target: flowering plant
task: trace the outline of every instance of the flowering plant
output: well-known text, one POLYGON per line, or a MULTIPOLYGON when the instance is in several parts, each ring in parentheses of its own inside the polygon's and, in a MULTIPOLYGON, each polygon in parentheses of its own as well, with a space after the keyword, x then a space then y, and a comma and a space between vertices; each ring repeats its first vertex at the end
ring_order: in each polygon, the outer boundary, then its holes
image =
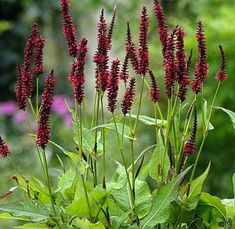
POLYGON ((23 111, 29 126, 29 136, 34 142, 45 179, 44 183, 37 178, 25 176, 10 157, 10 146, 0 137, 0 155, 14 165, 18 174, 13 176, 17 186, 11 189, 0 197, 2 199, 10 195, 19 187, 25 194, 25 200, 0 206, 1 217, 28 221, 21 228, 116 228, 222 228, 233 228, 235 213, 232 201, 222 202, 219 198, 201 191, 210 168, 210 162, 204 173, 195 178, 195 174, 207 135, 213 127, 210 121, 214 108, 221 109, 227 113, 234 123, 235 116, 234 112, 215 106, 216 97, 222 82, 227 79, 225 56, 222 46, 219 46, 221 57, 221 64, 215 77, 218 82, 210 108, 203 95, 203 84, 207 77, 209 65, 207 58, 206 42, 202 21, 198 21, 196 36, 198 47, 194 78, 190 80, 192 49, 188 56, 184 47, 184 29, 177 25, 171 32, 167 24, 162 7, 158 1, 154 1, 154 11, 158 24, 158 31, 162 47, 163 64, 165 76, 165 89, 168 103, 166 115, 161 110, 161 93, 155 76, 150 66, 148 43, 149 18, 146 6, 142 8, 140 19, 139 45, 137 49, 132 36, 130 24, 127 22, 126 52, 122 67, 119 58, 110 62, 109 52, 112 48, 112 35, 115 23, 116 13, 115 8, 109 28, 102 9, 98 25, 97 48, 93 58, 95 66, 95 96, 92 116, 86 113, 85 88, 85 67, 89 41, 83 37, 79 42, 76 36, 76 29, 72 21, 69 0, 61 0, 63 30, 67 43, 69 56, 74 57, 68 79, 74 91, 74 107, 65 102, 72 117, 72 131, 75 147, 73 152, 67 150, 62 146, 50 140, 51 130, 49 125, 53 102, 53 94, 56 83, 53 69, 46 77, 40 105, 38 84, 44 72, 43 59, 44 39, 37 24, 33 24, 30 36, 25 46, 23 64, 17 66, 18 76, 16 95, 18 108, 23 111), (66 165, 63 158, 58 156, 61 167, 59 177, 51 179, 46 152, 49 144, 60 150, 70 161, 66 165), (156 143, 139 152, 136 146, 139 122, 155 130, 156 143), (116 161, 117 168, 114 172, 107 170, 107 155, 120 154, 120 162, 116 161), (155 117, 140 114, 144 100, 149 101, 150 98, 155 117), (120 105, 122 114, 117 114, 118 105, 118 93, 121 86, 125 87, 120 105), (38 124, 35 132, 27 116, 30 111, 38 124), (109 134, 116 139, 117 147, 109 146, 106 141, 109 134), (202 131, 202 140, 198 148, 196 143, 199 127, 202 131), (187 166, 187 158, 195 156, 195 164, 187 166), (150 188, 147 178, 152 178, 154 184, 150 188), (36 97, 33 101, 34 81, 36 85, 36 97), (191 81, 191 96, 187 95, 191 81), (135 93, 139 82, 140 88, 139 94, 135 93), (107 96, 107 115, 105 111, 105 100, 107 96), (202 118, 198 120, 198 111, 201 111, 202 118), (144 97, 146 88, 150 97, 144 97), (151 155, 146 164, 147 153, 151 155), (109 173, 115 173, 111 179, 109 173), (133 74, 129 68, 133 68, 133 74), (131 146, 129 151, 127 145, 131 146))

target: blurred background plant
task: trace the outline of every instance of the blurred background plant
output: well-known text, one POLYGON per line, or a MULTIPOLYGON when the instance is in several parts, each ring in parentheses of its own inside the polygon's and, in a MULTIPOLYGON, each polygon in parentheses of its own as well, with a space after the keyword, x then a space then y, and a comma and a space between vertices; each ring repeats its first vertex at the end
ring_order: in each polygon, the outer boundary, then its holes
MULTIPOLYGON (((27 129, 27 124, 22 113, 18 112, 15 103, 14 89, 16 82, 16 66, 22 59, 23 50, 32 22, 38 21, 46 38, 45 57, 44 61, 46 70, 54 68, 57 80, 57 89, 54 104, 54 113, 52 123, 53 132, 52 139, 69 149, 74 149, 70 133, 70 117, 66 109, 62 95, 68 98, 72 96, 72 91, 67 81, 67 77, 69 73, 71 59, 67 56, 64 36, 61 31, 60 3, 56 0, 0 0, 0 106, 0 135, 7 139, 13 153, 12 158, 18 163, 20 168, 24 167, 24 171, 29 171, 31 176, 39 175, 40 171, 37 158, 32 146, 32 140, 26 137, 27 129)), ((204 23, 208 50, 208 56, 210 65, 209 76, 205 84, 205 97, 212 99, 216 85, 214 77, 219 65, 220 59, 218 49, 219 44, 223 45, 227 61, 228 80, 222 86, 216 104, 234 111, 235 107, 234 73, 235 37, 235 1, 231 0, 166 0, 162 1, 168 22, 172 28, 177 24, 185 28, 186 38, 186 50, 194 49, 194 64, 196 57, 196 48, 195 33, 197 20, 202 19, 204 23)), ((123 58, 125 45, 126 21, 130 22, 132 33, 137 34, 139 23, 139 15, 135 13, 141 9, 141 5, 147 5, 151 18, 150 41, 151 67, 157 76, 164 97, 163 74, 160 40, 156 34, 157 26, 152 10, 152 0, 111 0, 85 0, 81 1, 71 0, 73 17, 79 33, 78 37, 85 36, 89 38, 89 62, 86 68, 87 85, 86 92, 87 101, 93 98, 94 78, 94 67, 91 60, 95 49, 97 19, 101 8, 105 8, 107 17, 110 23, 113 7, 117 4, 117 21, 114 33, 114 48, 111 56, 123 58)), ((232 187, 231 176, 234 171, 235 154, 234 139, 234 130, 228 117, 220 111, 215 111, 211 121, 216 130, 210 132, 203 153, 198 174, 206 168, 208 161, 212 160, 212 167, 206 183, 206 191, 223 198, 232 198, 232 187)), ((14 183, 10 177, 15 174, 5 159, 0 161, 1 177, 0 195, 9 189, 14 183)), ((148 130, 142 129, 142 134, 139 142, 141 149, 154 143, 155 141, 148 130)), ((51 165, 58 165, 58 161, 55 155, 57 153, 54 147, 51 151, 51 165)), ((144 110, 148 113, 149 108, 146 104, 144 110)), ((164 98, 162 98, 162 106, 164 106, 164 98)), ((12 228, 8 223, 6 228, 12 228)))

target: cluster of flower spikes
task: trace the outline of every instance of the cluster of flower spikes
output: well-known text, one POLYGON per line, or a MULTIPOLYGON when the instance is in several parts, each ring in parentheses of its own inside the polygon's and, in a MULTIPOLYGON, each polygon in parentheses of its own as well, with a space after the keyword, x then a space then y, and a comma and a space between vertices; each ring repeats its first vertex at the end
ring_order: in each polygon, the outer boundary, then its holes
MULTIPOLYGON (((146 75, 146 74, 149 70, 149 60, 148 39, 149 19, 147 12, 147 8, 143 7, 141 12, 140 21, 139 32, 139 39, 138 56, 137 53, 136 48, 131 34, 130 27, 129 23, 127 23, 127 28, 126 49, 126 55, 123 66, 127 65, 128 59, 130 60, 132 67, 136 74, 142 75, 146 75)), ((123 77, 121 77, 125 80, 127 78, 123 77)))
POLYGON ((53 93, 55 85, 55 80, 53 70, 48 74, 48 75, 46 79, 45 80, 45 84, 44 89, 42 95, 42 100, 39 115, 37 131, 37 137, 36 141, 37 145, 41 147, 44 150, 49 140, 51 132, 50 129, 49 125, 49 121, 51 110, 52 105, 53 101, 53 93))
POLYGON ((26 45, 24 51, 24 58, 22 66, 18 65, 17 67, 18 79, 16 87, 16 96, 17 102, 19 109, 24 110, 26 110, 25 109, 27 105, 27 98, 29 98, 32 96, 33 88, 33 76, 31 72, 31 68, 34 63, 34 74, 37 76, 43 73, 44 72, 43 61, 43 50, 45 43, 45 41, 44 37, 39 34, 39 26, 35 23, 34 23, 31 30, 30 36, 26 43, 26 45))
POLYGON ((3 157, 9 156, 7 155, 10 153, 9 148, 5 141, 3 140, 1 136, 0 137, 0 155, 3 157))

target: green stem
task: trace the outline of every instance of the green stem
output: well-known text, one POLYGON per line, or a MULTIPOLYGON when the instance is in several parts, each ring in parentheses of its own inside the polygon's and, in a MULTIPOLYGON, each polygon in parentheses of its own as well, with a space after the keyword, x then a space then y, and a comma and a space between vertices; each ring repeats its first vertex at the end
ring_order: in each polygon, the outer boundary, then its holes
POLYGON ((50 197, 52 208, 54 215, 56 216, 55 204, 54 201, 53 194, 52 192, 50 179, 48 169, 48 165, 46 157, 45 151, 43 148, 43 154, 42 152, 44 165, 45 176, 47 184, 50 197))
POLYGON ((139 105, 137 113, 137 115, 134 126, 133 133, 135 136, 137 125, 138 125, 138 121, 140 113, 142 102, 143 97, 144 85, 145 79, 145 75, 142 76, 141 90, 140 94, 139 105))
MULTIPOLYGON (((95 136, 94 151, 94 157, 95 155, 94 164, 94 186, 98 185, 97 184, 97 160, 96 162, 97 158, 97 142, 98 132, 98 128, 96 128, 95 131, 95 136)), ((96 115, 95 126, 98 126, 99 120, 99 114, 100 98, 100 92, 98 92, 97 105, 96 115)))
POLYGON ((35 120, 37 120, 37 116, 33 107, 32 102, 30 98, 28 98, 28 103, 32 112, 33 116, 34 116, 35 120))
MULTIPOLYGON (((117 136, 118 145, 121 155, 125 171, 126 175, 129 188, 130 193, 132 197, 132 201, 133 200, 133 196, 131 184, 130 179, 128 172, 128 170, 125 158, 123 152, 123 141, 121 141, 119 135, 117 127, 116 119, 115 118, 114 113, 112 113, 114 123, 115 127, 116 136, 117 136)), ((125 122, 126 116, 124 116, 123 123, 121 139, 123 139, 124 131, 125 122)), ((133 207, 132 205, 132 210, 134 211, 133 207)), ((132 203, 133 205, 133 202, 132 203)))
POLYGON ((37 77, 36 82, 36 110, 35 108, 36 112, 35 111, 36 114, 36 118, 38 118, 39 110, 39 77, 37 77))
POLYGON ((212 110, 214 106, 215 102, 219 89, 221 82, 219 81, 214 95, 212 103, 210 109, 209 114, 206 125, 203 136, 203 139, 200 146, 193 168, 190 179, 190 184, 191 184, 194 178, 194 177, 198 163, 203 147, 207 136, 210 120, 212 114, 212 110))
MULTIPOLYGON (((103 147, 102 164, 102 182, 103 188, 105 191, 106 187, 106 149, 105 132, 105 128, 102 128, 102 133, 103 147)), ((104 112, 103 99, 103 95, 101 98, 101 104, 102 120, 102 124, 105 124, 104 112)))
POLYGON ((93 219, 92 218, 92 213, 89 201, 88 194, 85 182, 84 177, 85 176, 81 175, 83 186, 86 200, 89 211, 89 216, 92 222, 93 219))

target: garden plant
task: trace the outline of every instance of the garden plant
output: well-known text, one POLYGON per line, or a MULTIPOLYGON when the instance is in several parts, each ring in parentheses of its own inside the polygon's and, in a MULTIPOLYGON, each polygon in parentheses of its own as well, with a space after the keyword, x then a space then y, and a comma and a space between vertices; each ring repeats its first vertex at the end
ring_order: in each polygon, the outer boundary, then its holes
MULTIPOLYGON (((68 79, 74 93, 74 105, 65 102, 73 120, 71 131, 74 141, 74 151, 67 150, 67 146, 51 140, 50 116, 53 102, 53 94, 56 84, 56 69, 49 71, 45 80, 43 92, 39 91, 39 81, 42 81, 46 71, 43 65, 43 51, 46 39, 40 32, 38 24, 34 23, 25 46, 23 61, 17 67, 18 81, 15 89, 18 108, 24 112, 28 125, 27 137, 35 143, 35 151, 41 164, 44 180, 25 174, 18 166, 7 140, 0 137, 0 155, 14 166, 16 174, 11 177, 17 185, 0 196, 0 218, 21 220, 25 224, 16 228, 58 228, 62 229, 77 228, 85 229, 120 228, 141 228, 145 229, 160 228, 235 228, 235 206, 234 199, 222 200, 208 193, 202 192, 202 187, 212 165, 208 160, 208 167, 201 175, 196 176, 197 166, 203 158, 203 147, 208 135, 214 128, 210 121, 214 111, 220 109, 229 115, 234 125, 235 113, 229 110, 216 105, 216 97, 227 78, 225 53, 221 44, 218 48, 221 58, 217 73, 214 77, 215 91, 211 92, 211 105, 203 95, 203 85, 209 75, 209 67, 205 35, 202 21, 198 20, 196 32, 197 50, 186 51, 184 47, 184 29, 178 25, 171 30, 167 24, 161 4, 157 0, 153 0, 153 12, 155 16, 158 33, 156 40, 162 47, 164 76, 156 76, 151 69, 148 42, 150 18, 146 7, 142 7, 139 24, 138 48, 134 42, 135 38, 131 32, 131 24, 127 22, 125 58, 121 62, 120 58, 111 59, 112 35, 115 28, 117 11, 115 7, 110 25, 106 22, 104 9, 101 11, 98 23, 97 49, 93 56, 94 68, 94 76, 85 76, 85 72, 89 43, 87 38, 78 39, 71 15, 69 0, 61 0, 62 26, 72 64, 68 79), (60 166, 58 178, 51 175, 47 157, 47 149, 49 145, 60 150, 63 156, 57 155, 60 166), (156 142, 140 152, 136 144, 141 136, 140 123, 154 130, 148 133, 153 134, 156 142), (94 102, 85 98, 85 81, 87 77, 95 79, 94 102), (1 200, 13 195, 18 188, 24 193, 24 199, 1 205, 1 200), (153 111, 154 117, 142 112, 143 103, 148 103, 153 111), (116 167, 108 166, 110 158, 106 155, 118 155, 119 160, 115 161, 116 167), (160 90, 158 82, 159 77, 164 77, 165 91, 160 90), (198 58, 194 67, 192 63, 193 54, 198 58), (188 163, 188 158, 193 158, 193 164, 188 163), (112 142, 106 140, 111 136, 112 142), (166 100, 162 93, 166 93, 166 100), (163 103, 167 103, 167 109, 165 107, 163 103)), ((235 174, 232 178, 235 193, 235 174)), ((151 60, 152 64, 160 60, 151 60)))

